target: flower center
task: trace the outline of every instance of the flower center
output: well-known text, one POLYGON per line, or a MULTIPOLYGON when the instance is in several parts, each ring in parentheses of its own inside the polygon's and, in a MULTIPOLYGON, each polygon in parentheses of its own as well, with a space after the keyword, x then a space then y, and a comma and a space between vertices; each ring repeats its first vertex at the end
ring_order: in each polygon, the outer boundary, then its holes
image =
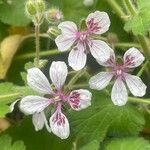
POLYGON ((89 33, 85 31, 83 32, 78 32, 76 36, 78 38, 76 39, 83 43, 87 42, 89 37, 89 33))
POLYGON ((117 77, 123 77, 123 73, 125 72, 125 67, 124 69, 123 65, 115 65, 113 68, 114 75, 117 77))

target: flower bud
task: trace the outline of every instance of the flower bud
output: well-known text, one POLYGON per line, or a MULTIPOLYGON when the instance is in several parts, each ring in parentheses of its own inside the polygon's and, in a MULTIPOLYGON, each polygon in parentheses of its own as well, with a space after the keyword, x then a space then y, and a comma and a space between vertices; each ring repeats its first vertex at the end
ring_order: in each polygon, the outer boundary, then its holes
POLYGON ((47 32, 49 36, 51 39, 55 39, 60 33, 60 32, 58 28, 54 26, 55 27, 50 27, 47 32))
POLYGON ((29 16, 33 16, 36 15, 37 11, 35 6, 35 2, 32 0, 28 0, 25 6, 26 11, 29 16))
POLYGON ((45 14, 45 16, 48 22, 52 24, 57 24, 63 19, 63 15, 61 11, 60 10, 56 8, 51 8, 53 9, 49 9, 45 14))
POLYGON ((36 8, 38 13, 41 13, 45 11, 45 2, 42 0, 36 0, 35 2, 36 4, 36 8))
POLYGON ((89 7, 93 5, 94 4, 94 0, 84 0, 83 3, 86 7, 89 7))

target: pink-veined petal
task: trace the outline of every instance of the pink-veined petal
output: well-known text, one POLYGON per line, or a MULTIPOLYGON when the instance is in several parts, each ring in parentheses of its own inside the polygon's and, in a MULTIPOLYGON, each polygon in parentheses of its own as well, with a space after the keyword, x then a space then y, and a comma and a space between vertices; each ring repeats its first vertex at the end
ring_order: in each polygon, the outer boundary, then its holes
POLYGON ((44 75, 40 69, 36 68, 32 68, 28 70, 27 78, 28 84, 31 88, 37 92, 44 94, 51 94, 52 92, 52 90, 48 80, 45 75, 44 75))
POLYGON ((20 110, 24 113, 28 115, 31 114, 38 113, 42 111, 49 105, 50 105, 51 101, 52 100, 43 97, 37 96, 27 96, 23 98, 22 99, 20 102, 20 110))
POLYGON ((141 97, 145 95, 147 87, 143 82, 138 76, 131 75, 126 73, 125 75, 125 79, 128 87, 132 94, 135 96, 141 97))
POLYGON ((111 98, 115 106, 116 105, 121 106, 125 105, 128 99, 128 95, 127 90, 123 81, 119 78, 117 78, 113 86, 111 94, 111 98))
POLYGON ((110 58, 111 54, 112 50, 113 51, 104 41, 96 40, 92 40, 89 45, 90 51, 93 56, 96 60, 101 62, 105 62, 110 58))
POLYGON ((96 75, 90 78, 89 83, 90 88, 93 89, 101 90, 105 88, 110 82, 113 76, 113 74, 109 72, 101 72, 96 75))
POLYGON ((128 49, 124 55, 124 66, 128 68, 133 68, 137 67, 142 64, 145 59, 145 58, 141 52, 137 49, 133 47, 134 48, 130 48, 129 51, 128 49))
POLYGON ((76 33, 78 32, 77 27, 75 23, 70 21, 66 21, 61 23, 58 25, 59 30, 60 28, 62 32, 62 34, 58 36, 55 40, 55 42, 57 46, 60 51, 65 51, 67 50, 72 46, 76 39, 76 33))
POLYGON ((56 110, 54 114, 50 117, 50 125, 51 129, 54 134, 62 139, 66 139, 68 138, 70 133, 70 129, 68 120, 64 114, 60 111, 58 111, 56 110))
POLYGON ((110 20, 108 14, 105 12, 95 11, 94 13, 90 13, 87 17, 86 22, 88 29, 91 33, 98 34, 102 34, 106 32, 107 31, 108 31, 110 24, 110 20))
POLYGON ((68 70, 66 65, 65 62, 61 61, 53 61, 50 67, 49 73, 50 75, 50 77, 53 83, 57 89, 62 89, 60 88, 64 85, 68 72, 68 70))
POLYGON ((96 61, 101 65, 105 67, 112 67, 116 65, 116 63, 115 54, 113 49, 110 49, 110 58, 106 61, 103 62, 99 60, 96 61))
POLYGON ((35 128, 35 131, 38 131, 43 129, 44 125, 44 120, 41 114, 42 113, 37 113, 33 114, 32 118, 32 122, 35 128))
POLYGON ((69 64, 69 66, 70 66, 75 70, 77 71, 82 69, 86 64, 87 54, 86 56, 85 49, 82 43, 78 43, 76 46, 76 47, 73 48, 69 54, 68 60, 69 64))
POLYGON ((69 97, 69 101, 68 101, 72 108, 73 109, 79 111, 86 108, 91 105, 91 101, 92 93, 87 90, 81 89, 77 90, 75 90, 71 92, 69 97))

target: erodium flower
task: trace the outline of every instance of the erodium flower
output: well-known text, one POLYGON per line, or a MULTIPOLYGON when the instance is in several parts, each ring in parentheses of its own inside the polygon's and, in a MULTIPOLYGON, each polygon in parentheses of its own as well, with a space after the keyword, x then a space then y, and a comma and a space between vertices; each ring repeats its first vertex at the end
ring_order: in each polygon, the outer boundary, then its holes
POLYGON ((66 21, 59 24, 58 27, 61 30, 62 34, 58 36, 55 40, 55 42, 58 48, 58 50, 63 51, 65 51, 71 49, 68 59, 69 65, 70 66, 75 70, 79 70, 81 69, 85 66, 87 58, 87 53, 90 52, 93 56, 96 59, 102 62, 106 61, 110 56, 110 47, 104 42, 100 40, 95 40, 91 37, 94 35, 102 34, 106 32, 109 28, 110 24, 109 16, 105 12, 95 11, 95 12, 88 15, 86 19, 86 29, 82 31, 79 31, 75 23, 70 21, 66 21))
POLYGON ((127 90, 125 84, 126 83, 131 93, 135 96, 141 97, 145 95, 146 91, 146 86, 139 77, 134 75, 130 75, 128 72, 132 69, 141 65, 145 58, 144 58, 143 54, 141 54, 139 50, 135 48, 129 48, 131 49, 127 50, 125 54, 124 53, 123 63, 118 63, 116 60, 115 56, 114 51, 111 52, 111 56, 109 60, 106 62, 105 63, 99 62, 99 64, 106 67, 111 70, 108 72, 101 72, 91 78, 89 82, 90 88, 100 90, 104 89, 110 82, 112 79, 114 77, 116 81, 115 82, 113 86, 111 94, 111 98, 114 104, 120 106, 125 105, 128 99, 128 95, 127 90))
POLYGON ((63 62, 57 61, 59 62, 52 62, 49 72, 51 80, 54 86, 54 88, 51 87, 49 82, 45 75, 37 68, 33 68, 28 70, 27 78, 28 84, 32 89, 39 93, 43 94, 43 97, 39 96, 32 96, 34 95, 24 97, 20 102, 20 110, 26 114, 29 115, 33 115, 33 116, 32 120, 36 130, 39 130, 43 128, 45 123, 45 125, 49 132, 51 131, 56 135, 62 139, 66 139, 69 135, 70 133, 70 129, 68 120, 64 114, 62 112, 62 108, 65 104, 69 104, 69 106, 73 109, 77 111, 84 109, 91 105, 91 98, 92 94, 87 90, 83 89, 75 90, 69 93, 67 93, 63 90, 63 86, 65 82, 68 72, 67 65, 63 62), (45 115, 44 112, 45 109, 52 113, 48 123, 45 115), (49 106, 53 107, 53 109, 49 111, 49 106))

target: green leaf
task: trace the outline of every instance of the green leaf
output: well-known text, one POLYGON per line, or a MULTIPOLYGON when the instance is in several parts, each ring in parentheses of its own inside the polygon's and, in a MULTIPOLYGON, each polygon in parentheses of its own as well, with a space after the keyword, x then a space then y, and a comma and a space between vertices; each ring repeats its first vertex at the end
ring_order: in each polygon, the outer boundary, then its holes
POLYGON ((9 106, 10 104, 11 103, 17 99, 23 96, 29 95, 33 94, 32 95, 36 94, 30 87, 22 86, 17 86, 11 83, 4 82, 6 83, 1 83, 0 86, 0 117, 4 117, 6 113, 7 114, 9 112, 10 112, 9 106))
POLYGON ((145 9, 141 9, 138 13, 138 14, 130 18, 128 22, 125 24, 124 29, 128 32, 132 31, 134 35, 145 35, 150 29, 150 16, 149 18, 150 14, 150 9, 148 8, 143 8, 145 9))
POLYGON ((13 126, 8 129, 5 133, 5 134, 9 134, 12 137, 13 141, 20 140, 24 141, 24 142, 26 146, 27 150, 64 150, 71 150, 73 146, 73 140, 70 136, 68 139, 64 140, 63 140, 59 138, 54 135, 52 134, 54 133, 49 133, 46 129, 38 132, 34 129, 31 118, 27 117, 29 118, 24 119, 24 120, 19 127, 17 126, 13 126))
POLYGON ((117 139, 113 140, 107 144, 104 150, 148 150, 150 149, 150 145, 148 141, 142 138, 134 137, 133 138, 129 138, 117 139))
POLYGON ((150 1, 148 0, 137 0, 137 4, 139 9, 146 8, 150 7, 150 1))
POLYGON ((15 26, 25 26, 30 23, 30 20, 26 17, 25 13, 24 9, 25 11, 24 5, 25 1, 23 0, 19 0, 19 3, 18 0, 13 0, 11 4, 5 3, 1 4, 0 7, 0 20, 4 23, 15 26))
POLYGON ((3 135, 1 136, 0 137, 0 149, 3 150, 25 150, 26 149, 24 144, 23 141, 18 140, 20 141, 15 141, 12 145, 12 138, 8 135, 3 135))
POLYGON ((134 135, 139 133, 142 129, 145 122, 144 117, 141 113, 138 112, 134 107, 127 104, 126 105, 121 107, 117 106, 114 106, 111 101, 110 96, 107 96, 106 93, 102 92, 96 92, 92 91, 93 95, 92 101, 92 105, 89 108, 79 112, 71 112, 71 115, 70 120, 72 120, 71 125, 72 123, 72 128, 77 135, 78 136, 84 137, 88 140, 90 141, 91 140, 96 139, 101 142, 105 137, 107 133, 111 133, 107 131, 109 131, 109 129, 112 129, 112 133, 116 133, 119 136, 123 134, 126 135, 134 135), (117 123, 116 127, 115 127, 114 123, 117 123))
POLYGON ((78 150, 99 150, 99 142, 96 140, 94 140, 92 141, 83 147, 78 150))

